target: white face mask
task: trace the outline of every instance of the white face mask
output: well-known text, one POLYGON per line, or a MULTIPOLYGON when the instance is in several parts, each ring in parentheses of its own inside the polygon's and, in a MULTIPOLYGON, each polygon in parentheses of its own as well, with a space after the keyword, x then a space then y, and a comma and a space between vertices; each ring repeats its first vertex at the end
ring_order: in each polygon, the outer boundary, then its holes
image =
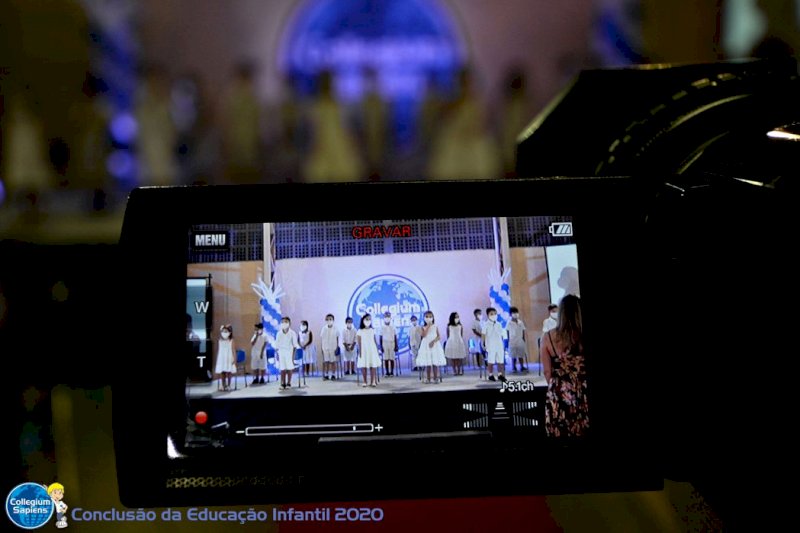
POLYGON ((303 331, 303 332, 307 331, 308 327, 306 325, 302 325, 301 327, 301 331, 303 331))
POLYGON ((454 321, 455 324, 459 324, 460 323, 460 319, 459 318, 455 318, 454 321))
POLYGON ((476 319, 477 321, 481 321, 482 317, 482 315, 478 314, 480 315, 476 315, 476 319))
POLYGON ((327 320, 326 323, 328 326, 328 327, 332 327, 333 325, 333 320, 327 320))
POLYGON ((513 315, 512 313, 512 318, 517 319, 519 318, 519 314, 518 313, 514 313, 513 315))
POLYGON ((556 312, 551 312, 550 315, 551 318, 555 320, 559 319, 558 318, 558 313, 556 312))
POLYGON ((433 322, 433 318, 431 317, 425 317, 425 320, 426 324, 432 324, 433 322))
POLYGON ((222 338, 224 339, 228 339, 230 336, 230 332, 226 331, 223 331, 221 334, 222 338))
POLYGON ((345 326, 349 329, 352 329, 353 328, 353 324, 351 323, 349 323, 345 326))
POLYGON ((365 320, 364 323, 365 327, 369 327, 371 324, 371 320, 365 320))
POLYGON ((489 317, 488 317, 490 321, 495 322, 496 320, 496 315, 489 315, 489 317))
POLYGON ((391 320, 390 318, 386 318, 385 320, 384 318, 384 323, 388 325, 390 324, 391 320))
POLYGON ((289 324, 287 323, 283 323, 282 322, 281 327, 283 331, 287 331, 289 328, 289 324))

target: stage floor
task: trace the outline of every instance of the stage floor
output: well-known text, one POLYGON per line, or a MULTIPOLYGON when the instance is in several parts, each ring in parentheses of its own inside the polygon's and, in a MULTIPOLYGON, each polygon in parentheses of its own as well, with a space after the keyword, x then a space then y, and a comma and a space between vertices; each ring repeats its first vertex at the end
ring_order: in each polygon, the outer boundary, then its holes
MULTIPOLYGON (((412 393, 427 392, 460 391, 500 388, 501 382, 487 380, 485 376, 480 378, 478 368, 466 368, 463 376, 453 376, 452 371, 444 375, 441 383, 426 383, 420 380, 418 372, 403 370, 403 374, 390 377, 381 375, 377 387, 363 388, 355 375, 348 375, 329 381, 324 381, 321 375, 308 375, 303 385, 302 378, 295 371, 292 378, 292 387, 281 391, 279 376, 270 376, 270 381, 264 384, 250 385, 253 379, 252 375, 238 376, 238 389, 225 392, 218 389, 218 379, 206 384, 192 384, 187 387, 188 398, 209 397, 224 399, 260 398, 293 396, 335 396, 359 394, 412 393)), ((546 387, 546 381, 543 375, 539 375, 538 365, 529 365, 528 372, 506 373, 508 381, 530 381, 537 387, 546 387)), ((232 387, 236 381, 234 377, 232 387)))

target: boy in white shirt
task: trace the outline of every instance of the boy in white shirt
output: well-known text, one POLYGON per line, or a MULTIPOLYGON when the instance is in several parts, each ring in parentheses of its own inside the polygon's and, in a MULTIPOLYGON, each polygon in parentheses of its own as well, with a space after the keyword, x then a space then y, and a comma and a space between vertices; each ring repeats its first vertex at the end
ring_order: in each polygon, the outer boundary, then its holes
POLYGON ((544 334, 558 326, 558 306, 554 304, 550 304, 548 307, 548 311, 549 315, 543 322, 543 326, 542 330, 543 334, 544 334))
POLYGON ((524 363, 527 358, 526 329, 524 324, 519 317, 519 309, 511 306, 510 311, 512 319, 508 324, 507 328, 509 343, 509 351, 512 362, 512 372, 517 374, 517 360, 519 360, 520 368, 520 372, 527 372, 527 368, 524 363))
POLYGON ((258 323, 254 325, 255 330, 251 340, 251 368, 254 373, 253 385, 265 383, 264 378, 266 372, 267 364, 265 353, 267 345, 266 336, 264 332, 262 323, 258 323))
POLYGON ((507 335, 506 330, 497 321, 497 310, 491 307, 486 310, 488 321, 484 324, 482 334, 483 345, 486 352, 486 358, 488 365, 489 380, 494 381, 498 380, 505 383, 507 380, 504 375, 505 346, 503 342, 507 335), (496 379, 494 375, 494 368, 496 366, 499 373, 496 379))
POLYGON ((474 320, 471 328, 474 335, 474 341, 470 343, 471 352, 474 353, 476 360, 476 365, 481 369, 485 363, 485 353, 483 349, 482 335, 483 331, 482 311, 476 308, 473 312, 474 320))
POLYGON ((346 317, 346 326, 342 334, 342 342, 344 350, 343 357, 345 365, 344 375, 350 375, 355 374, 356 338, 356 334, 357 332, 353 324, 353 319, 350 317, 346 317))

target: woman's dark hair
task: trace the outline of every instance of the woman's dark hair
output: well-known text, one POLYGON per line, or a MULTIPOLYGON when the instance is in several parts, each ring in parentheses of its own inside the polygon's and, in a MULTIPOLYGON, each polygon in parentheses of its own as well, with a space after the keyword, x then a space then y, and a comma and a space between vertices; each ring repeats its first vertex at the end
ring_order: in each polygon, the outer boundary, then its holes
POLYGON ((359 329, 365 329, 366 326, 365 326, 364 322, 366 318, 370 318, 371 320, 371 316, 370 314, 366 314, 362 316, 360 322, 359 329))
POLYGON ((569 353, 574 354, 582 354, 583 350, 582 337, 582 316, 580 300, 577 296, 569 294, 563 297, 559 305, 559 323, 556 330, 556 335, 562 345, 568 348, 569 353))
POLYGON ((455 326, 455 319, 458 315, 458 313, 456 312, 452 312, 449 317, 449 320, 448 325, 451 326, 455 326))

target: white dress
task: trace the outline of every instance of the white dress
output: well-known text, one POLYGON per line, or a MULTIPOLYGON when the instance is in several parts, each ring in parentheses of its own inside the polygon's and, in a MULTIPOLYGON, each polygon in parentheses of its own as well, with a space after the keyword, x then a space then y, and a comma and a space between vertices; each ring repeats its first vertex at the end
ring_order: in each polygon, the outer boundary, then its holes
POLYGON ((436 341, 432 347, 430 347, 430 342, 436 339, 438 330, 434 325, 428 331, 428 333, 422 340, 417 357, 416 366, 442 366, 446 365, 445 355, 440 341, 436 341))
POLYGON ((460 325, 448 326, 449 333, 449 337, 446 343, 445 350, 445 356, 449 359, 463 359, 466 357, 467 351, 465 343, 462 334, 462 326, 460 325))
POLYGON ((371 328, 364 328, 366 329, 360 329, 356 334, 357 338, 361 338, 361 351, 357 359, 357 368, 376 368, 380 367, 381 363, 375 338, 375 330, 371 328))
POLYGON ((220 339, 219 341, 216 361, 215 366, 215 373, 220 374, 225 372, 236 373, 236 367, 235 360, 232 348, 232 340, 228 339, 220 339))
MULTIPOLYGON (((303 364, 312 364, 316 362, 316 347, 313 342, 308 346, 303 349, 303 364)), ((310 333, 308 331, 304 332, 299 332, 299 340, 301 347, 305 345, 308 341, 310 333)))

